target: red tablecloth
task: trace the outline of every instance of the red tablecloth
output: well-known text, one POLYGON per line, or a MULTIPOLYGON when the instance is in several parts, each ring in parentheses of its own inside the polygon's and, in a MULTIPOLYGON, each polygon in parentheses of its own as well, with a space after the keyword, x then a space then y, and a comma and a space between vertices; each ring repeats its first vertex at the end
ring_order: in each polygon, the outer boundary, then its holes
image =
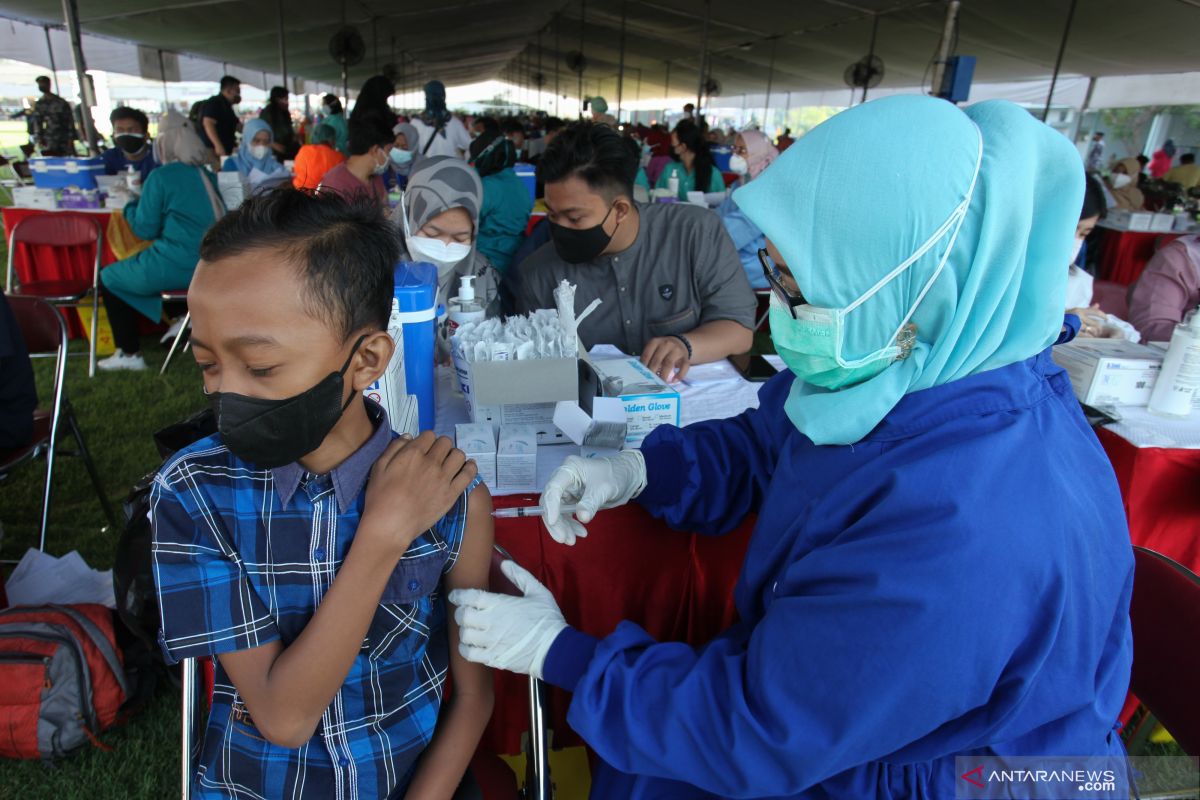
POLYGON ((1200 450, 1153 448, 1139 448, 1112 431, 1101 428, 1096 433, 1111 461, 1118 480, 1128 520, 1132 543, 1160 552, 1196 572, 1200 572, 1200 450))
MULTIPOLYGON (((732 594, 749 541, 753 520, 747 520, 738 530, 719 538, 672 531, 634 504, 600 513, 589 526, 589 536, 572 547, 556 544, 544 530, 540 519, 496 519, 496 541, 551 590, 570 624, 597 637, 609 634, 622 619, 638 623, 657 639, 702 644, 733 623, 736 615, 732 594)), ((496 704, 483 741, 486 748, 499 753, 519 753, 521 733, 528 729, 528 679, 499 671, 495 673, 496 704)), ((555 689, 551 693, 551 721, 555 748, 582 743, 565 722, 570 695, 555 689)), ((496 498, 496 506, 535 505, 536 496, 496 498)))
POLYGON ((1138 278, 1148 262, 1161 246, 1177 238, 1183 234, 1151 232, 1123 231, 1101 228, 1102 234, 1100 241, 1100 256, 1098 270, 1098 277, 1124 285, 1130 285, 1138 278))
MULTIPOLYGON (((93 247, 59 247, 19 245, 13 255, 13 264, 18 282, 37 280, 91 280, 95 254, 93 247)), ((33 216, 48 214, 82 216, 95 221, 101 226, 101 231, 106 230, 112 212, 96 213, 73 211, 52 211, 36 209, 6 207, 0 210, 3 220, 6 243, 15 226, 21 221, 33 216)), ((66 309, 66 316, 72 337, 84 335, 76 314, 73 309, 66 309)), ((101 265, 105 266, 118 260, 105 238, 101 255, 101 265)))

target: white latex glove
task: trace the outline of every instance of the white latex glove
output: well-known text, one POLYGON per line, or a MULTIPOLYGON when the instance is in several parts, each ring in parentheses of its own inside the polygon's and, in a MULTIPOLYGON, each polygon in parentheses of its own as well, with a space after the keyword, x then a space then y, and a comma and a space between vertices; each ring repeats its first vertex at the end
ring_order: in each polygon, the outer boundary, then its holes
POLYGON ((448 601, 456 606, 455 619, 459 627, 459 652, 468 660, 506 671, 533 675, 540 679, 547 654, 558 635, 568 627, 551 593, 529 572, 513 561, 505 560, 500 569, 525 596, 518 597, 473 589, 457 589, 448 594, 448 601))
POLYGON ((544 522, 552 537, 561 544, 574 545, 577 538, 587 537, 585 524, 591 521, 599 510, 617 507, 626 503, 644 490, 648 481, 643 454, 637 450, 627 450, 614 455, 586 459, 572 455, 554 472, 543 491, 541 502, 544 522), (561 513, 561 505, 576 503, 575 518, 561 513))

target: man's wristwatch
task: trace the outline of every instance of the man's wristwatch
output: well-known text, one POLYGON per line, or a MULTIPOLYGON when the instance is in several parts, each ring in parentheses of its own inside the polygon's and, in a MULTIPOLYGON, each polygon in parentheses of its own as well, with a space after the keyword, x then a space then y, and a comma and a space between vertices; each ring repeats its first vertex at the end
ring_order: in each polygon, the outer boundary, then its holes
POLYGON ((689 340, 683 334, 671 334, 671 336, 678 339, 686 347, 689 362, 692 360, 693 352, 692 346, 689 340))

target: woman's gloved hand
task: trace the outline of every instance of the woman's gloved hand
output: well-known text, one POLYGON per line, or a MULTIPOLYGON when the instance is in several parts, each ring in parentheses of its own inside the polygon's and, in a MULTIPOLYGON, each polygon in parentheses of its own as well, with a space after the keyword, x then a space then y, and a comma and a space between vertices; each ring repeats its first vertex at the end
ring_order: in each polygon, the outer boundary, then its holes
POLYGON ((499 669, 541 677, 545 659, 554 641, 567 625, 553 596, 533 575, 512 560, 506 560, 501 565, 502 572, 525 596, 518 597, 473 589, 451 591, 447 599, 456 607, 455 619, 459 627, 459 651, 465 659, 499 669))
POLYGON ((561 544, 574 545, 577 538, 587 537, 585 525, 592 520, 598 511, 623 505, 643 491, 647 483, 645 462, 640 450, 627 450, 614 455, 587 459, 576 456, 568 457, 562 466, 553 473, 542 494, 543 519, 552 537, 561 544), (577 506, 574 518, 561 512, 562 505, 573 503, 577 506))

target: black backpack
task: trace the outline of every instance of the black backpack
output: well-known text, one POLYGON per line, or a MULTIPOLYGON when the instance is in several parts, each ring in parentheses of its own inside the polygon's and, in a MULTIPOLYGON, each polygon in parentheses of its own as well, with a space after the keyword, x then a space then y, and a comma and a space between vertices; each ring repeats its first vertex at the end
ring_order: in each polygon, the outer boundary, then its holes
MULTIPOLYGON (((121 624, 116 626, 117 640, 124 653, 127 677, 131 688, 126 706, 139 707, 151 697, 158 680, 164 674, 166 666, 158 641, 159 615, 153 572, 150 496, 157 469, 140 480, 131 490, 124 503, 126 525, 118 542, 113 569, 113 577, 117 616, 121 624)), ((215 415, 210 408, 154 433, 155 444, 164 461, 176 452, 201 439, 216 433, 215 415)))

